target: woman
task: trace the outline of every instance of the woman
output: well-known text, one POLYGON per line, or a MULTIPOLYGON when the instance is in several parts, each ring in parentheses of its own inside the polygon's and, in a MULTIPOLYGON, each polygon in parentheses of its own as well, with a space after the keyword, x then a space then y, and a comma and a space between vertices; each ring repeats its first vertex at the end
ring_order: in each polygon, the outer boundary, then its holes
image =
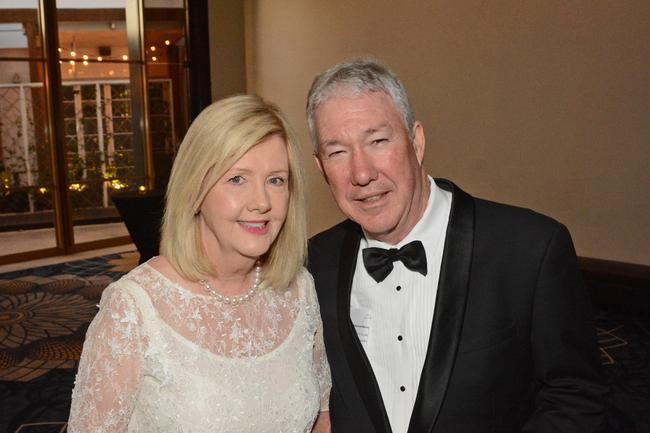
POLYGON ((329 430, 328 398, 331 383, 321 335, 322 328, 312 279, 303 267, 306 251, 305 204, 298 146, 284 117, 276 107, 254 96, 236 96, 217 102, 205 109, 191 125, 176 157, 169 182, 161 239, 161 255, 139 266, 104 290, 99 312, 88 329, 72 399, 68 432, 307 432, 329 430))

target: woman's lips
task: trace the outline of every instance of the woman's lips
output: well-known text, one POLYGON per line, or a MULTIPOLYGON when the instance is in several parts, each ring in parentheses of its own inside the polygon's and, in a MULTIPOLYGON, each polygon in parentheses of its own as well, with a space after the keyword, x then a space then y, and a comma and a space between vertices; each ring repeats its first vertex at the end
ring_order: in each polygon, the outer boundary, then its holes
POLYGON ((245 231, 253 234, 262 235, 268 233, 269 227, 268 221, 239 221, 239 223, 245 231))

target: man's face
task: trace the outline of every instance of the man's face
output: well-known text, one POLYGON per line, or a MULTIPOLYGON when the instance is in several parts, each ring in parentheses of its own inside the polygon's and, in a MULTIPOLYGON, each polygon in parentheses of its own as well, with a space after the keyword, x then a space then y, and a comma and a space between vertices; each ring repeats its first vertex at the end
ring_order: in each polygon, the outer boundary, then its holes
POLYGON ((419 220, 426 208, 429 191, 429 183, 421 166, 424 154, 425 143, 422 126, 417 121, 414 127, 414 140, 410 142, 406 128, 390 96, 382 92, 371 92, 352 96, 344 94, 334 96, 319 105, 315 112, 315 126, 318 142, 317 163, 327 182, 340 209, 346 216, 360 224, 371 238, 395 245, 406 236, 419 220))

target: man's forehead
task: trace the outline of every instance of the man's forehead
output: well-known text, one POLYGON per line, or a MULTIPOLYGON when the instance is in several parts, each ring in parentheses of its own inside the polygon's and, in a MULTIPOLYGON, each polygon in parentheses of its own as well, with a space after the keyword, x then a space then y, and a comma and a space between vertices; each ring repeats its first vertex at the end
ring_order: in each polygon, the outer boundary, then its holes
POLYGON ((321 146, 324 147, 341 144, 345 138, 353 138, 362 139, 370 137, 375 134, 380 133, 391 133, 393 130, 393 126, 388 122, 382 121, 378 123, 364 128, 354 129, 347 128, 343 130, 333 130, 329 129, 321 130, 319 136, 319 141, 321 146))
POLYGON ((345 95, 332 97, 319 104, 315 111, 314 116, 315 124, 320 125, 333 121, 339 121, 347 119, 343 115, 352 116, 365 114, 369 117, 374 116, 381 118, 388 124, 388 119, 401 119, 400 113, 389 95, 383 93, 373 92, 352 96, 345 95))
POLYGON ((389 125, 395 121, 400 122, 402 121, 400 114, 389 95, 383 93, 374 92, 351 96, 345 95, 332 97, 319 104, 314 113, 314 118, 317 129, 328 128, 333 123, 340 127, 341 124, 350 123, 361 120, 369 122, 363 126, 364 129, 371 128, 379 129, 380 127, 389 125))
POLYGON ((386 102, 396 107, 392 97, 386 92, 382 90, 370 90, 358 89, 347 86, 337 86, 325 95, 317 105, 316 110, 329 102, 335 101, 344 103, 347 102, 352 102, 365 99, 386 102))

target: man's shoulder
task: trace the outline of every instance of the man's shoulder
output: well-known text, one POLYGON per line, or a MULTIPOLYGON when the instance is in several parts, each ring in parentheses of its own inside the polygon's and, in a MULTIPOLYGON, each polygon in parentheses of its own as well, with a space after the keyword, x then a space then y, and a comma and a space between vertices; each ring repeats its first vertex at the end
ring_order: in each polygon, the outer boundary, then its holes
POLYGON ((309 243, 310 247, 342 242, 344 238, 350 234, 361 233, 361 229, 359 225, 351 220, 347 219, 315 235, 309 239, 309 243))
MULTIPOLYGON (((465 203, 468 199, 473 203, 475 214, 477 218, 503 222, 507 224, 517 223, 539 227, 554 228, 561 224, 557 220, 529 208, 504 203, 473 196, 462 190, 459 186, 448 180, 444 179, 436 179, 436 184, 443 189, 451 193, 454 199, 465 196, 465 203)), ((465 211, 467 207, 463 207, 457 210, 465 211)))
POLYGON ((479 198, 474 198, 476 217, 478 223, 482 220, 486 220, 493 224, 506 227, 513 228, 513 225, 524 228, 539 230, 554 230, 561 225, 556 219, 538 212, 532 209, 479 198))

